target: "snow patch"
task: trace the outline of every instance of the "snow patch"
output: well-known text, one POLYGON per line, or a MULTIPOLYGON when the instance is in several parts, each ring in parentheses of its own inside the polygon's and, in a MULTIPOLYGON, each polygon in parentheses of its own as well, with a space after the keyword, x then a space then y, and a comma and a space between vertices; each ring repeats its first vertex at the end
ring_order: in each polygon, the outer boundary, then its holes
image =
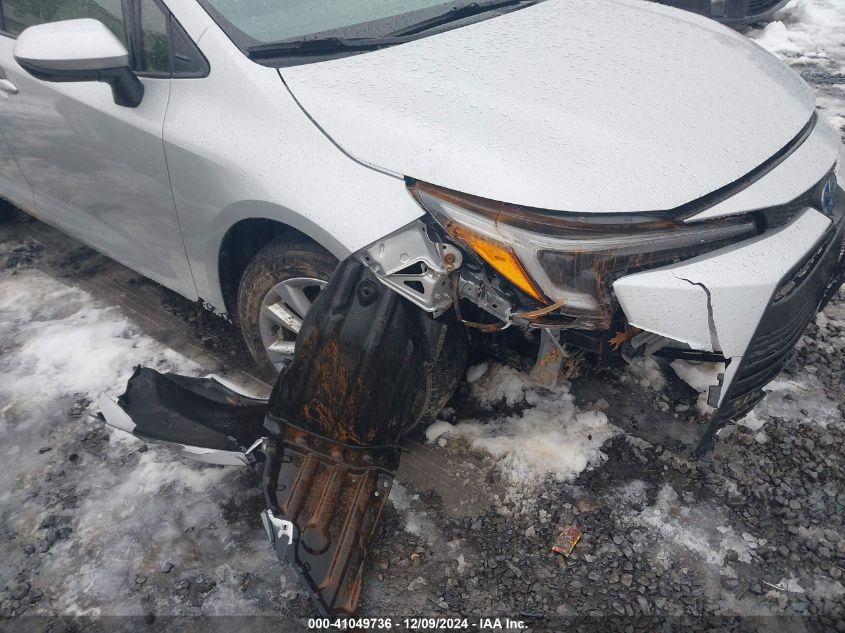
MULTIPOLYGON (((193 578, 200 573, 210 581, 204 613, 272 614, 274 603, 243 589, 239 578, 246 572, 275 587, 286 585, 289 571, 281 568, 259 527, 235 523, 223 513, 223 505, 238 507, 233 498, 256 493, 244 490, 243 470, 198 465, 182 458, 174 450, 144 443, 131 435, 106 427, 91 415, 67 416, 68 402, 84 396, 93 401, 101 391, 121 392, 136 363, 150 365, 159 369, 198 373, 199 365, 146 336, 116 308, 99 305, 89 294, 35 270, 22 270, 13 275, 0 275, 0 331, 4 331, 4 346, 0 361, 0 443, 6 447, 20 446, 20 455, 6 464, 0 476, 4 507, 14 509, 5 515, 7 528, 25 542, 39 543, 45 533, 38 528, 49 514, 58 513, 72 532, 69 539, 59 541, 38 555, 44 559, 36 576, 47 597, 29 613, 73 615, 142 615, 150 611, 137 588, 137 577, 151 578, 158 573, 164 555, 176 565, 173 574, 193 578), (45 491, 61 482, 62 494, 77 500, 72 507, 61 509, 45 491), (108 429, 109 441, 79 439, 95 428, 108 429), (69 447, 78 453, 78 465, 61 467, 69 447), (38 482, 50 481, 60 471, 61 479, 43 485, 38 482), (45 446, 56 449, 43 454, 38 449, 45 446)), ((156 615, 187 614, 197 609, 176 593, 156 603, 156 615)))
POLYGON ((766 421, 758 416, 755 410, 753 410, 736 422, 740 425, 747 428, 751 431, 759 431, 764 425, 766 421))
MULTIPOLYGON (((819 67, 823 72, 833 65, 845 63, 845 11, 841 0, 793 0, 774 16, 774 20, 761 29, 753 28, 745 30, 744 34, 772 53, 785 58, 789 63, 808 68, 819 67)), ((819 111, 837 129, 845 129, 845 111, 840 93, 833 85, 816 85, 816 99, 819 111)))
MULTIPOLYGON (((660 489, 653 505, 644 507, 642 511, 633 513, 623 518, 629 523, 649 528, 671 546, 683 548, 693 553, 710 565, 723 565, 727 551, 734 551, 741 562, 750 562, 756 541, 750 534, 746 539, 718 520, 713 509, 702 507, 687 507, 680 504, 678 494, 668 483, 660 489)), ((631 482, 616 493, 617 507, 627 508, 634 504, 646 504, 646 485, 642 482, 631 482)), ((666 564, 672 564, 673 557, 670 551, 662 550, 657 553, 657 559, 666 564)))
POLYGON ((450 432, 454 427, 449 422, 437 420, 425 430, 426 439, 428 443, 434 443, 442 436, 450 432))
POLYGON ((473 420, 462 421, 453 426, 439 423, 429 438, 450 437, 462 438, 472 449, 487 453, 497 460, 497 468, 514 483, 529 484, 549 475, 561 481, 571 481, 586 468, 602 463, 606 456, 599 450, 605 441, 621 431, 608 422, 607 416, 602 411, 582 411, 577 408, 566 384, 549 389, 539 387, 531 383, 527 375, 512 368, 496 364, 472 387, 472 396, 484 405, 503 400, 512 406, 521 403, 526 406, 519 413, 483 421, 473 420))
POLYGON ((471 384, 476 382, 487 372, 489 367, 489 363, 485 362, 480 364, 469 367, 466 373, 466 378, 467 382, 471 384))
POLYGON ((431 544, 435 543, 437 539, 437 529, 433 521, 423 512, 418 512, 413 509, 414 502, 418 500, 418 496, 410 494, 406 487, 395 481, 388 500, 393 506, 404 518, 404 527, 405 531, 416 536, 424 538, 431 544))
POLYGON ((196 364, 141 333, 134 325, 115 308, 96 305, 90 295, 82 290, 66 286, 38 271, 22 271, 17 274, 0 280, 0 328, 12 333, 11 338, 17 352, 0 360, 0 389, 11 397, 28 403, 57 395, 84 394, 94 397, 103 391, 111 391, 122 387, 137 364, 153 364, 164 370, 196 371, 196 364))
POLYGON ((632 379, 638 383, 643 389, 651 389, 657 391, 663 390, 666 384, 666 379, 658 363, 651 357, 634 359, 630 361, 626 367, 623 379, 632 379))
POLYGON ((525 398, 527 375, 511 367, 500 364, 493 364, 491 369, 479 374, 475 381, 471 383, 471 396, 482 405, 488 406, 504 401, 509 406, 514 406, 523 402, 525 398))
POLYGON ((845 49, 845 40, 842 36, 845 31, 845 12, 841 7, 841 0, 793 0, 774 16, 774 20, 761 29, 751 29, 745 32, 747 36, 772 53, 816 59, 835 57, 845 49))
POLYGON ((670 365, 677 375, 686 383, 700 394, 696 406, 700 413, 709 414, 713 412, 713 408, 708 405, 709 390, 710 386, 719 384, 719 374, 723 374, 725 370, 724 362, 693 362, 676 359, 670 365))

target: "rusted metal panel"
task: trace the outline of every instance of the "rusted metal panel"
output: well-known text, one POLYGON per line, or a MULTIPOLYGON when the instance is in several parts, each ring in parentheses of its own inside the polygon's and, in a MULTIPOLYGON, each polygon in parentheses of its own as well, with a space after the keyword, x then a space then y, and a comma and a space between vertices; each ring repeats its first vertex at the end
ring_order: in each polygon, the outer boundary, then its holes
POLYGON ((267 443, 264 483, 266 501, 274 517, 293 524, 292 537, 276 544, 277 555, 296 567, 319 610, 325 615, 351 614, 355 612, 360 594, 367 549, 377 531, 382 511, 389 494, 401 454, 396 446, 361 447, 337 442, 288 424, 282 424, 283 433, 267 443))

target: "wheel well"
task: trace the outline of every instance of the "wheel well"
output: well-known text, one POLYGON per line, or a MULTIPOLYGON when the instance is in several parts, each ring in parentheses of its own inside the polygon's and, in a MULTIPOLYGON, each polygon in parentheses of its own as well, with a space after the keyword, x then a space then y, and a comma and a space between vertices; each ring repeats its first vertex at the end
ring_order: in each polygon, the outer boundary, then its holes
POLYGON ((240 282, 249 264, 259 250, 283 234, 296 234, 310 240, 306 235, 283 223, 267 219, 253 218, 239 221, 228 230, 224 237, 219 251, 218 264, 219 279, 227 313, 234 320, 237 315, 237 299, 240 282))

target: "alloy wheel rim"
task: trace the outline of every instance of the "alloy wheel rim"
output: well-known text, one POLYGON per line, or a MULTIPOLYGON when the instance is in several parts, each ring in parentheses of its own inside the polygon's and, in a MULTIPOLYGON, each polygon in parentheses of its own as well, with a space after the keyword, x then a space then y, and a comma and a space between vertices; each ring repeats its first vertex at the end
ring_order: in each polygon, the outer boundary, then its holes
POLYGON ((259 329, 262 342, 269 359, 279 372, 293 359, 296 339, 304 318, 320 291, 327 285, 327 281, 308 277, 295 277, 283 281, 275 285, 265 296, 260 307, 259 320, 259 329))

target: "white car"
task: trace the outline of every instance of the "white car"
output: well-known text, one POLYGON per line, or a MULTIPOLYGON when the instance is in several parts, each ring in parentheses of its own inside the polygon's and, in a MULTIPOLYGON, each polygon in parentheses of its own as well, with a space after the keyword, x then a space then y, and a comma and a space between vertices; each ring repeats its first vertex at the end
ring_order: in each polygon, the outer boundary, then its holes
POLYGON ((347 2, 238 0, 0 0, 0 195, 27 211, 183 295, 237 321, 261 371, 270 376, 289 361, 302 319, 339 260, 356 256, 386 285, 436 318, 456 314, 482 333, 520 327, 539 350, 542 368, 553 366, 565 346, 584 348, 604 360, 617 353, 723 362, 724 369, 709 391, 717 425, 750 409, 779 370, 810 319, 841 285, 843 268, 844 152, 837 132, 815 112, 813 91, 789 67, 730 29, 690 13, 638 0, 468 2, 357 0, 347 2))

